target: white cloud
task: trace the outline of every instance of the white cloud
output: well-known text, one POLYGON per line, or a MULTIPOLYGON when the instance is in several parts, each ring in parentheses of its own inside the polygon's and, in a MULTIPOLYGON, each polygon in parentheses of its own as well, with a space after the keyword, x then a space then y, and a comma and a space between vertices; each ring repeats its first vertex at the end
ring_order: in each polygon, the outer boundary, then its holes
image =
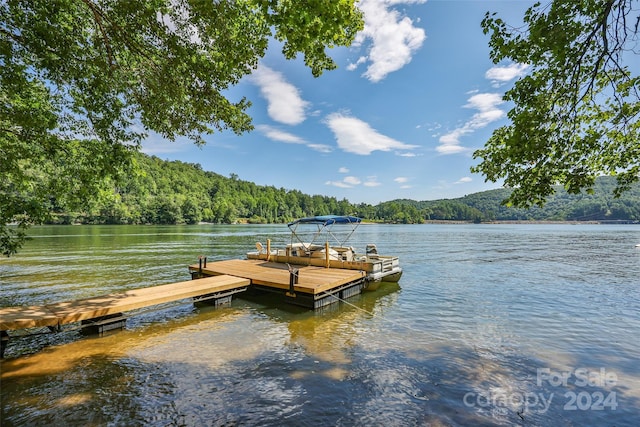
POLYGON ((303 100, 298 89, 294 86, 286 81, 282 73, 276 71, 262 64, 249 77, 252 82, 259 86, 262 96, 268 101, 268 115, 275 121, 289 125, 296 125, 301 123, 306 119, 305 111, 309 104, 308 102, 303 100))
POLYGON ((319 152, 324 153, 329 153, 333 151, 333 147, 323 144, 314 144, 310 143, 306 145, 312 149, 319 152))
POLYGON ((288 143, 300 144, 304 144, 307 142, 302 138, 292 134, 288 132, 283 131, 268 125, 259 125, 255 127, 257 129, 270 139, 281 142, 288 143))
POLYGON ((463 147, 457 144, 443 144, 437 147, 436 146, 436 151, 443 155, 454 154, 455 154, 466 151, 467 150, 463 147))
POLYGON ((524 76, 528 70, 529 66, 525 64, 517 64, 515 63, 508 66, 499 66, 493 67, 486 72, 485 75, 486 78, 493 81, 504 82, 510 81, 516 78, 524 76))
POLYGON ((495 107, 503 102, 501 95, 496 93, 479 93, 470 97, 465 107, 470 108, 474 108, 480 110, 481 112, 494 111, 498 108, 495 107))
POLYGON ((416 148, 416 146, 403 143, 381 134, 370 126, 365 122, 356 118, 339 113, 332 113, 327 117, 325 122, 334 134, 338 145, 343 151, 356 154, 364 155, 368 155, 375 151, 389 151, 395 149, 409 149, 416 148))
POLYGON ((399 188, 402 189, 409 189, 413 187, 412 185, 406 184, 409 182, 409 178, 405 177, 396 177, 394 180, 396 183, 401 184, 399 188))
POLYGON ((268 125, 257 125, 256 129, 264 134, 268 138, 274 141, 292 144, 302 144, 316 151, 327 153, 333 151, 332 147, 324 144, 318 144, 310 143, 301 137, 268 125))
MULTIPOLYGON (((489 125, 489 124, 504 118, 506 113, 498 107, 504 102, 501 95, 497 93, 479 93, 476 90, 468 92, 471 95, 464 107, 479 110, 468 121, 461 126, 440 137, 439 140, 440 145, 435 150, 442 154, 454 154, 467 151, 460 143, 461 138, 489 125)), ((495 86, 522 76, 526 74, 529 66, 525 64, 519 64, 515 63, 507 66, 497 66, 490 69, 485 73, 485 77, 493 81, 495 86)))
POLYGON ((359 185, 361 182, 362 181, 358 178, 353 176, 346 176, 342 181, 350 185, 359 185))
POLYGON ((342 181, 326 181, 325 184, 341 188, 352 188, 353 186, 349 184, 342 181))
POLYGON ((472 178, 468 177, 462 177, 456 182, 455 183, 455 184, 459 184, 468 183, 473 181, 472 178))
POLYGON ((400 69, 411 61, 413 55, 422 45, 426 37, 424 30, 413 25, 413 21, 391 7, 400 4, 422 4, 427 0, 360 0, 358 6, 364 15, 364 29, 358 33, 354 42, 354 46, 361 46, 369 39, 371 44, 369 48, 367 57, 360 57, 355 64, 350 64, 347 68, 352 71, 360 64, 368 61, 369 65, 363 76, 373 82, 377 82, 383 79, 390 73, 400 69))
POLYGON ((377 176, 368 176, 364 182, 359 178, 355 176, 346 176, 340 181, 332 181, 330 180, 325 182, 326 185, 330 185, 341 188, 352 188, 357 186, 362 185, 366 187, 376 187, 381 185, 381 183, 377 181, 377 176))
POLYGON ((462 126, 444 135, 439 138, 440 145, 435 150, 442 154, 454 154, 462 152, 467 150, 460 144, 460 138, 486 126, 495 121, 499 120, 505 116, 505 112, 497 107, 504 102, 501 95, 494 93, 479 93, 471 96, 464 107, 480 110, 475 114, 462 126))
POLYGON ((352 71, 356 69, 361 64, 366 63, 367 59, 367 57, 365 56, 360 56, 356 62, 348 64, 347 69, 348 71, 352 71))
POLYGON ((340 169, 339 167, 339 173, 348 173, 349 171, 349 169, 345 167, 341 167, 340 169))

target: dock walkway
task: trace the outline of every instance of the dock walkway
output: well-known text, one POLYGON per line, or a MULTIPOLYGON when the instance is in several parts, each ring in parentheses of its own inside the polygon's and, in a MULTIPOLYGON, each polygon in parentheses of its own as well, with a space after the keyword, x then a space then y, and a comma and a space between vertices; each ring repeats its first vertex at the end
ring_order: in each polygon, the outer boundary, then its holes
POLYGON ((0 308, 0 332, 2 336, 2 356, 8 340, 7 331, 40 327, 48 327, 53 330, 59 329, 63 325, 75 322, 84 322, 88 325, 95 325, 109 331, 109 325, 118 324, 117 328, 125 325, 122 313, 129 311, 184 299, 224 301, 229 300, 233 294, 246 290, 250 283, 247 279, 225 275, 218 276, 138 289, 79 300, 34 306, 10 307, 0 308))

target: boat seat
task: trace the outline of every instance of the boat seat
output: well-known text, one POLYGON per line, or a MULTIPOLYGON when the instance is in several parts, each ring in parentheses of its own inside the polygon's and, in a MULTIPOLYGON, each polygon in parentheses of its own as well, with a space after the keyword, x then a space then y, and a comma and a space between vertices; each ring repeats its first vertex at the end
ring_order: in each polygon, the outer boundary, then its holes
POLYGON ((345 261, 353 261, 354 253, 354 248, 352 247, 334 247, 334 248, 339 254, 340 260, 345 261))

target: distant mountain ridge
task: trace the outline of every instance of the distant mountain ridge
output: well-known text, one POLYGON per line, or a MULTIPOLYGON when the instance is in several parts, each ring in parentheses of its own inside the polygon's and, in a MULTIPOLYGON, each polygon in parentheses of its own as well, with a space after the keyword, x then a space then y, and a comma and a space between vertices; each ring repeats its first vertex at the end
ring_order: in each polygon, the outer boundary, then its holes
POLYGON ((502 201, 506 199, 511 193, 511 189, 498 189, 475 193, 458 198, 428 201, 396 200, 384 203, 395 203, 414 207, 418 210, 426 213, 431 220, 501 221, 533 220, 544 221, 640 221, 640 184, 636 184, 619 198, 612 196, 616 181, 614 177, 601 177, 596 180, 592 195, 586 192, 576 195, 568 194, 562 187, 558 186, 555 194, 549 197, 544 207, 534 207, 529 209, 511 208, 502 205, 502 201))

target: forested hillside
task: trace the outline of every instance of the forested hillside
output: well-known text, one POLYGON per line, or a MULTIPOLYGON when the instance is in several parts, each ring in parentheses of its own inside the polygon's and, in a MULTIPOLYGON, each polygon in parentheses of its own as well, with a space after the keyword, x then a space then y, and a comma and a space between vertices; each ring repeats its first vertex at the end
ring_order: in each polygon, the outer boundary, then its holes
POLYGON ((556 193, 547 199, 545 206, 526 209, 506 207, 501 202, 507 198, 512 191, 508 189, 500 189, 481 192, 454 199, 427 201, 398 200, 384 203, 375 208, 380 211, 393 212, 401 217, 403 213, 418 213, 427 220, 461 220, 478 222, 493 221, 540 220, 551 221, 640 221, 640 185, 636 184, 619 198, 612 196, 617 181, 612 177, 602 177, 597 179, 592 193, 584 193, 577 195, 568 194, 562 187, 556 187, 556 193))
POLYGON ((230 223, 246 220, 257 223, 271 223, 288 221, 294 218, 315 214, 348 214, 359 208, 355 207, 347 201, 318 195, 310 196, 295 190, 278 189, 272 186, 260 186, 250 182, 241 180, 235 175, 228 177, 202 170, 201 165, 174 161, 164 161, 157 157, 140 154, 136 159, 138 166, 136 174, 128 177, 120 187, 113 189, 105 189, 106 194, 84 212, 68 212, 58 205, 55 213, 56 221, 65 223, 158 224, 194 224, 199 222, 230 223))
POLYGON ((199 164, 191 164, 178 161, 165 161, 156 157, 139 154, 137 158, 138 172, 125 180, 124 184, 117 188, 106 186, 101 200, 88 204, 85 212, 70 212, 53 202, 53 223, 159 224, 194 224, 199 222, 230 223, 245 221, 256 223, 272 223, 285 222, 304 216, 331 214, 355 214, 367 220, 403 223, 419 223, 429 220, 491 221, 496 220, 625 220, 640 221, 640 185, 636 185, 620 199, 612 198, 615 178, 600 178, 592 194, 570 195, 560 188, 544 208, 520 209, 508 208, 500 204, 509 194, 507 188, 472 194, 461 198, 430 201, 394 200, 373 206, 368 204, 352 204, 348 201, 320 195, 308 195, 296 190, 263 186, 239 179, 234 175, 227 177, 203 170, 199 164))

